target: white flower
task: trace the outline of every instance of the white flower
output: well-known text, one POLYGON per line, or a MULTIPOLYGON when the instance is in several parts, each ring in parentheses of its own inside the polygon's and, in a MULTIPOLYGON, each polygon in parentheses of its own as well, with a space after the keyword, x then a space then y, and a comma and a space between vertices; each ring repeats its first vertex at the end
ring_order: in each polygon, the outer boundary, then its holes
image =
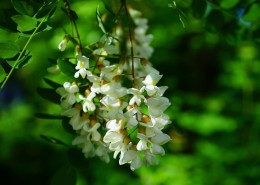
POLYGON ((101 85, 101 77, 99 77, 95 75, 88 71, 87 72, 87 77, 90 82, 92 82, 91 91, 97 94, 100 93, 101 89, 100 91, 101 85))
POLYGON ((147 100, 148 109, 149 113, 152 117, 158 117, 162 115, 163 113, 171 104, 168 99, 169 98, 163 97, 152 97, 147 100))
POLYGON ((60 95, 61 95, 62 106, 63 108, 67 108, 68 106, 72 105, 76 102, 76 98, 75 95, 79 90, 78 86, 76 84, 72 84, 69 82, 65 82, 63 86, 64 87, 60 87, 55 91, 60 95))
POLYGON ((100 157, 101 159, 107 163, 111 160, 110 159, 108 153, 108 152, 106 144, 100 141, 96 142, 97 146, 96 151, 96 155, 100 157))
POLYGON ((96 130, 101 126, 100 123, 96 123, 94 126, 87 130, 90 134, 91 140, 94 141, 98 141, 102 138, 101 137, 100 133, 96 130))
POLYGON ((75 74, 74 77, 77 78, 79 77, 79 74, 83 79, 85 78, 87 74, 87 70, 89 67, 89 60, 86 56, 78 55, 80 54, 76 55, 77 59, 78 59, 77 66, 76 65, 75 69, 78 70, 75 74))
POLYGON ((147 144, 148 140, 147 136, 143 135, 145 134, 138 133, 137 135, 137 139, 138 137, 140 139, 138 143, 137 144, 136 148, 138 149, 136 150, 142 151, 143 150, 147 150, 148 148, 147 144))
POLYGON ((115 39, 109 36, 105 35, 103 35, 100 40, 100 44, 101 43, 104 45, 98 48, 99 49, 94 50, 93 54, 101 55, 103 56, 107 56, 109 54, 118 54, 119 52, 119 48, 117 46, 113 45, 113 42, 115 42, 115 39))
POLYGON ((103 114, 102 116, 106 119, 123 119, 123 109, 128 105, 124 101, 122 105, 121 102, 119 99, 112 97, 108 96, 104 96, 100 101, 105 107, 100 108, 100 110, 104 110, 103 114))
POLYGON ((137 151, 131 150, 129 150, 125 152, 121 152, 119 163, 121 165, 122 165, 126 163, 130 163, 130 166, 131 170, 134 170, 141 167, 141 160, 139 156, 137 151))
POLYGON ((159 72, 153 71, 147 75, 144 81, 141 82, 145 85, 145 91, 146 89, 147 93, 149 96, 153 96, 159 89, 156 85, 160 79, 161 79, 162 75, 159 75, 159 72))
POLYGON ((95 104, 92 102, 92 99, 97 95, 93 92, 90 92, 88 96, 87 97, 86 99, 84 96, 80 95, 79 96, 80 99, 84 101, 83 106, 83 111, 86 112, 90 111, 94 111, 96 108, 95 104))
POLYGON ((82 152, 83 152, 85 157, 87 158, 90 157, 94 157, 95 155, 95 149, 92 143, 89 139, 89 133, 85 132, 87 131, 82 130, 80 133, 80 135, 75 138, 72 142, 72 145, 76 145, 81 148, 82 148, 82 152))
POLYGON ((142 94, 144 89, 140 89, 140 90, 133 88, 131 88, 127 90, 128 95, 129 94, 133 94, 133 96, 131 99, 130 98, 129 105, 134 105, 135 103, 139 106, 140 106, 142 98, 146 103, 146 100, 144 96, 142 94))
POLYGON ((105 66, 102 70, 100 76, 101 78, 108 82, 110 82, 113 78, 114 77, 122 73, 123 69, 123 66, 121 65, 115 65, 117 64, 113 65, 105 66))
POLYGON ((114 81, 116 80, 112 80, 112 81, 108 83, 101 86, 101 93, 104 94, 108 95, 112 97, 118 98, 123 96, 126 95, 127 91, 125 87, 122 87, 121 83, 119 82, 114 81))
POLYGON ((131 108, 131 109, 124 113, 124 118, 125 122, 129 123, 128 124, 127 126, 130 130, 134 125, 135 127, 138 123, 137 117, 139 114, 137 108, 131 108))

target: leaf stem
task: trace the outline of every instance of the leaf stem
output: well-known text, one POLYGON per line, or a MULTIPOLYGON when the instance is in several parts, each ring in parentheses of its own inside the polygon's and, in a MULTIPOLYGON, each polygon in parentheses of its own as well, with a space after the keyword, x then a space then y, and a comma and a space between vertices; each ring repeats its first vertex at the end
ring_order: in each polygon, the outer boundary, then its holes
POLYGON ((13 72, 18 63, 20 59, 24 53, 27 47, 36 33, 37 31, 43 23, 45 20, 47 18, 54 8, 52 8, 48 13, 41 21, 38 26, 37 26, 32 34, 27 41, 25 45, 19 55, 17 59, 9 72, 6 77, 1 86, 0 90, 2 90, 5 85, 13 72))
POLYGON ((121 2, 125 8, 125 10, 127 21, 129 32, 130 45, 131 57, 132 74, 132 80, 133 86, 135 82, 135 78, 134 63, 134 56, 133 41, 133 37, 131 29, 130 16, 128 9, 127 10, 126 0, 121 0, 121 2))
POLYGON ((69 15, 71 19, 76 32, 76 33, 79 43, 81 54, 82 52, 82 46, 80 36, 77 25, 76 26, 76 22, 72 9, 71 10, 70 5, 68 1, 66 0, 64 0, 65 8, 66 8, 68 12, 68 16, 69 15))

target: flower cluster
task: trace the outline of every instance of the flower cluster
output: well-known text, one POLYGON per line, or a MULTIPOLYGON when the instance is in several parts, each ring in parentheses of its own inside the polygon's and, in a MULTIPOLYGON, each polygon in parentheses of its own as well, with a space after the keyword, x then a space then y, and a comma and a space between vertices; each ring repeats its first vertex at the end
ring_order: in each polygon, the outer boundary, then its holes
MULTIPOLYGON (((62 115, 69 117, 69 123, 77 135, 73 141, 72 144, 80 148, 86 157, 98 156, 106 162, 109 162, 109 152, 113 151, 113 158, 119 158, 119 165, 129 163, 132 170, 139 168, 142 164, 149 165, 154 165, 158 163, 157 155, 165 155, 162 145, 171 140, 170 136, 163 132, 164 127, 170 123, 169 117, 163 112, 170 106, 169 100, 163 95, 167 88, 166 86, 156 86, 162 76, 147 60, 152 54, 153 48, 149 45, 152 39, 152 35, 147 35, 146 32, 148 28, 147 19, 141 18, 141 13, 135 10, 131 9, 129 11, 135 25, 133 32, 133 40, 128 39, 125 43, 127 52, 123 55, 120 48, 122 45, 122 39, 126 39, 121 27, 116 27, 114 35, 104 35, 90 54, 85 54, 83 50, 77 49, 74 59, 75 71, 72 80, 64 83, 63 87, 59 87, 56 91, 61 97, 62 115), (130 57, 130 41, 133 44, 134 52, 130 57)), ((59 45, 59 50, 64 51, 69 40, 67 35, 59 45)))

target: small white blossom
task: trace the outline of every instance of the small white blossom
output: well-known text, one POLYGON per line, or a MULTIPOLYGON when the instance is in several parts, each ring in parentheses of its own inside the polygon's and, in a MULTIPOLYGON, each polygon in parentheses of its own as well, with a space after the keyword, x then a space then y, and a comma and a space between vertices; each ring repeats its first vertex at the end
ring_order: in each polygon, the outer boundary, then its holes
POLYGON ((87 70, 89 67, 89 59, 85 56, 83 56, 79 54, 76 56, 78 61, 77 63, 77 67, 76 65, 75 69, 78 70, 75 74, 74 77, 77 78, 80 76, 84 79, 85 78, 87 74, 87 70))
POLYGON ((135 103, 139 106, 140 106, 142 99, 146 102, 146 100, 144 96, 142 94, 144 90, 145 89, 140 89, 140 90, 133 88, 131 88, 127 90, 128 95, 129 94, 133 94, 133 97, 130 99, 129 104, 130 105, 134 105, 135 103))
POLYGON ((84 112, 93 111, 97 108, 96 107, 92 100, 93 100, 93 98, 97 95, 93 92, 89 92, 91 93, 85 98, 84 96, 80 95, 79 94, 79 99, 83 101, 84 102, 83 105, 83 110, 84 112))
POLYGON ((65 82, 63 86, 64 87, 59 87, 56 91, 60 96, 61 94, 62 107, 65 108, 69 107, 69 106, 74 104, 76 101, 76 97, 75 95, 79 90, 78 86, 76 84, 72 84, 69 82, 65 82))

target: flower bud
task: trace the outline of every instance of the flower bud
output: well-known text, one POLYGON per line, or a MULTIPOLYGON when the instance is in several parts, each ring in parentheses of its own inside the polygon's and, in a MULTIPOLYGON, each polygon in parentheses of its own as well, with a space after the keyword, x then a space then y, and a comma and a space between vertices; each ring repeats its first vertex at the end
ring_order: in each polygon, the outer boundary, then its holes
POLYGON ((143 123, 147 123, 151 121, 150 117, 146 115, 143 115, 142 117, 142 121, 143 123))
POLYGON ((62 40, 58 46, 59 50, 64 51, 66 48, 66 46, 69 40, 69 36, 65 36, 63 40, 62 40))

